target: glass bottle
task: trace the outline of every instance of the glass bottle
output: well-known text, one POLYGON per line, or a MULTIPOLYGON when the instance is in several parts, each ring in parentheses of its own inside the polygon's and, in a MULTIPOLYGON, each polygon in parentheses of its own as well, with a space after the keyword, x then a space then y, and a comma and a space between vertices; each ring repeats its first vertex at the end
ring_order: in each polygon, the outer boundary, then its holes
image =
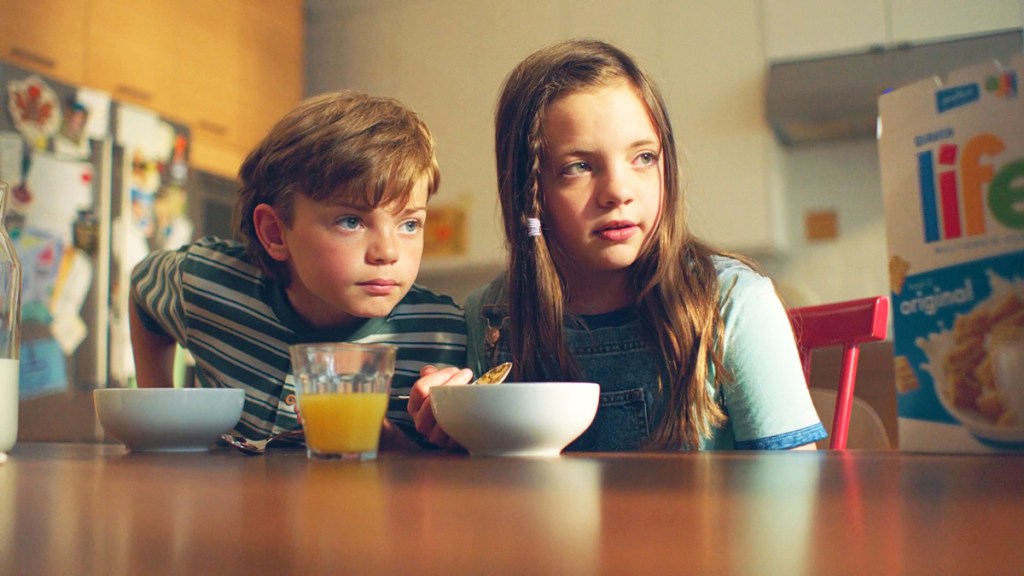
POLYGON ((10 189, 6 182, 0 181, 0 454, 9 451, 16 443, 18 426, 18 405, 21 298, 22 281, 21 266, 6 227, 6 217, 10 196, 10 189))

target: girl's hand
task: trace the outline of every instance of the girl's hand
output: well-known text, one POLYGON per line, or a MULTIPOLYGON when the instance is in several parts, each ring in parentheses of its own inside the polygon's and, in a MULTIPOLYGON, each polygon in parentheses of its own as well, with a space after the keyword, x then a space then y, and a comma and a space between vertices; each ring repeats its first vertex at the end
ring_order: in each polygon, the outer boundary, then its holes
POLYGON ((429 391, 432 386, 469 384, 473 376, 472 370, 466 368, 460 369, 453 367, 448 367, 441 369, 429 365, 423 367, 420 373, 421 377, 412 387, 407 409, 414 421, 416 430, 434 444, 448 450, 460 448, 457 442, 451 439, 435 421, 430 402, 429 391))

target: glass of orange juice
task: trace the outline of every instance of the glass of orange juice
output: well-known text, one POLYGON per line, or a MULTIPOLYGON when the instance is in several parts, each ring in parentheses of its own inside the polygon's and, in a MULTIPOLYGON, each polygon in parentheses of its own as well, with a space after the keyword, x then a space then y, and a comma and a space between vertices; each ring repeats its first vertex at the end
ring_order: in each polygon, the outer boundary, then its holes
POLYGON ((395 364, 397 347, 383 344, 334 343, 309 343, 290 346, 290 352, 295 380, 298 413, 304 431, 308 457, 315 460, 371 460, 376 459, 382 425, 388 402, 388 397, 395 364))

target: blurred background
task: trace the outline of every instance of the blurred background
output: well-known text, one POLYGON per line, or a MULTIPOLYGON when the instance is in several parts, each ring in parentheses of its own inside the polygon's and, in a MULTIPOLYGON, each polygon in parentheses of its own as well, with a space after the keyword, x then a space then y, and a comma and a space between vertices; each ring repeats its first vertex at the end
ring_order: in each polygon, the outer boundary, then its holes
MULTIPOLYGON (((276 120, 306 96, 345 87, 397 97, 421 113, 436 137, 443 184, 428 217, 426 254, 419 282, 462 301, 466 294, 504 269, 504 255, 493 155, 493 108, 503 77, 529 52, 560 39, 583 36, 608 40, 636 56, 661 86, 683 152, 691 224, 708 242, 754 257, 776 281, 788 305, 805 305, 889 293, 885 230, 875 129, 879 93, 963 65, 1023 53, 1024 0, 515 0, 218 0, 149 0, 125 3, 114 0, 0 0, 0 78, 5 118, 0 123, 0 177, 22 191, 24 201, 12 209, 16 227, 51 230, 43 236, 57 252, 25 247, 26 270, 36 271, 40 321, 30 336, 41 372, 36 378, 39 397, 22 406, 35 435, 88 436, 96 433, 95 421, 67 419, 55 428, 59 413, 92 411, 89 389, 130 383, 134 374, 123 326, 125 264, 149 251, 212 233, 229 237, 235 178, 240 162, 276 120), (64 112, 61 120, 47 119, 13 105, 19 92, 40 97, 64 112), (58 215, 38 207, 67 203, 58 215)), ((858 385, 858 393, 891 392, 891 350, 882 348, 861 362, 880 369, 875 387, 858 385)))

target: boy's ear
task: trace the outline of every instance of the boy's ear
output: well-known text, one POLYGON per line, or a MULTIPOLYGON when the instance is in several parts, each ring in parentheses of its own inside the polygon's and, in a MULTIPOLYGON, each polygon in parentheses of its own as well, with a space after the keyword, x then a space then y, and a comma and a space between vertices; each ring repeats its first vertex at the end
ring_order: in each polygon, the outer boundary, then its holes
POLYGON ((284 235, 285 224, 270 205, 264 203, 256 206, 253 212, 253 222, 255 231, 264 249, 272 259, 283 262, 288 260, 289 254, 284 235))

